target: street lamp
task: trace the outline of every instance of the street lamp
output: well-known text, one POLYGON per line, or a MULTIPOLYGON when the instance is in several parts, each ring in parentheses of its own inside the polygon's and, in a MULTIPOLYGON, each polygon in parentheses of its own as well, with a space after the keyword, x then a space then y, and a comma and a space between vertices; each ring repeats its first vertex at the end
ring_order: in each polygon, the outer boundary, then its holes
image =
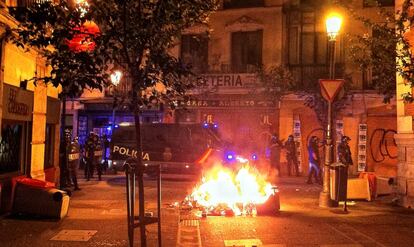
POLYGON ((116 98, 117 97, 116 94, 115 89, 118 84, 119 84, 122 77, 122 72, 118 70, 117 70, 113 72, 110 77, 112 85, 113 85, 113 98, 114 96, 113 105, 112 118, 111 133, 111 135, 113 131, 115 126, 115 120, 116 102, 117 101, 116 98))
MULTIPOLYGON (((321 193, 319 199, 319 207, 329 207, 334 206, 332 201, 330 197, 330 167, 332 163, 333 159, 333 155, 332 130, 332 100, 328 100, 328 112, 327 121, 325 149, 325 164, 323 172, 323 189, 321 193)), ((326 21, 326 27, 327 33, 329 40, 329 79, 334 80, 335 78, 335 51, 336 39, 339 33, 341 26, 342 22, 342 18, 339 14, 335 13, 328 14, 326 21)))
POLYGON ((342 17, 337 13, 332 13, 330 14, 329 14, 326 20, 326 28, 329 40, 329 56, 329 63, 330 67, 329 74, 330 79, 334 79, 335 77, 335 51, 336 39, 339 33, 341 27, 342 21, 342 17))

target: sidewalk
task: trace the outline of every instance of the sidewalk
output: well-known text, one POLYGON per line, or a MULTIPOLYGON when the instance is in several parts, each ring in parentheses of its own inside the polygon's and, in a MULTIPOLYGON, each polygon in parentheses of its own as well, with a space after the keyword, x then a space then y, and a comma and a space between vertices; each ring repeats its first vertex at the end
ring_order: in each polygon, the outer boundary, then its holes
MULTIPOLYGON (((70 203, 68 215, 63 219, 59 221, 54 220, 22 217, 18 218, 10 216, 1 218, 0 231, 0 246, 69 246, 127 246, 126 196, 124 175, 103 176, 103 181, 96 181, 96 178, 90 181, 80 180, 81 191, 74 191, 70 203), (84 232, 76 232, 66 231, 70 235, 64 236, 60 235, 61 238, 67 238, 69 241, 62 241, 52 240, 63 230, 80 230, 84 232), (87 241, 71 241, 77 238, 83 238, 87 241)), ((163 241, 163 245, 168 246, 175 246, 178 221, 178 214, 177 210, 165 208, 162 212, 163 241)), ((156 212, 156 205, 155 198, 156 190, 154 181, 145 181, 146 187, 146 210, 156 212)), ((148 246, 156 246, 156 242, 157 230, 156 225, 150 225, 147 230, 148 246)), ((180 195, 180 192, 176 191, 172 188, 164 191, 163 205, 171 202, 171 195, 180 195)), ((135 229, 136 246, 139 242, 139 229, 135 229)))

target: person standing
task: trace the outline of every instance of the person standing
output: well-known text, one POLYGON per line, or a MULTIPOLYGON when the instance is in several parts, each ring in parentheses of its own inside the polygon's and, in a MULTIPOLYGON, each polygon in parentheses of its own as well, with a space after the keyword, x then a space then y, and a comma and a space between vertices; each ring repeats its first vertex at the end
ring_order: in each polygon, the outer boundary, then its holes
POLYGON ((103 157, 102 155, 103 161, 103 171, 106 175, 106 173, 108 166, 108 161, 107 152, 110 147, 110 143, 107 135, 105 134, 103 134, 102 139, 102 143, 101 141, 103 148, 103 157))
POLYGON ((299 176, 298 162, 297 157, 297 152, 296 143, 294 140, 294 139, 293 135, 289 135, 288 139, 287 140, 284 145, 286 149, 286 156, 287 162, 288 176, 291 176, 292 166, 294 169, 295 175, 298 176, 299 176))
POLYGON ((315 182, 316 182, 320 184, 322 183, 321 176, 320 162, 319 147, 318 149, 319 138, 313 135, 310 139, 308 146, 309 166, 309 170, 307 182, 308 184, 312 184, 312 175, 314 178, 315 182))
POLYGON ((94 137, 92 136, 96 135, 92 132, 91 132, 88 137, 85 144, 86 164, 86 178, 88 182, 93 176, 94 170, 94 154, 95 148, 94 137))
POLYGON ((349 145, 349 141, 352 140, 347 136, 343 136, 339 145, 338 146, 337 151, 339 162, 343 164, 338 168, 338 173, 341 190, 340 188, 337 192, 338 196, 338 201, 344 201, 344 210, 346 213, 347 209, 347 205, 346 201, 347 197, 347 191, 348 171, 348 167, 353 164, 352 156, 349 145))
POLYGON ((102 165, 103 167, 102 160, 102 152, 103 154, 102 145, 99 137, 95 134, 93 138, 94 146, 95 144, 94 155, 94 165, 96 168, 98 176, 98 180, 101 181, 102 173, 102 165))
POLYGON ((79 169, 80 153, 80 147, 78 143, 78 137, 75 137, 73 141, 70 144, 68 152, 69 156, 69 171, 72 182, 74 186, 74 190, 81 190, 78 185, 77 176, 77 170, 79 169))
POLYGON ((278 136, 276 133, 274 133, 271 138, 269 146, 270 152, 270 162, 272 167, 277 169, 279 177, 281 175, 280 162, 280 152, 283 145, 278 136))

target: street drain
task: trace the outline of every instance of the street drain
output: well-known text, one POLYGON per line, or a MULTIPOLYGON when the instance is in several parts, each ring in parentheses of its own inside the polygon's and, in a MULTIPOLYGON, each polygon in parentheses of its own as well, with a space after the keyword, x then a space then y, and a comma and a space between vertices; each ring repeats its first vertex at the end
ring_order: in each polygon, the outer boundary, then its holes
POLYGON ((97 231, 95 230, 61 230, 59 233, 49 240, 60 241, 80 241, 84 242, 89 241, 91 237, 97 233, 97 231))

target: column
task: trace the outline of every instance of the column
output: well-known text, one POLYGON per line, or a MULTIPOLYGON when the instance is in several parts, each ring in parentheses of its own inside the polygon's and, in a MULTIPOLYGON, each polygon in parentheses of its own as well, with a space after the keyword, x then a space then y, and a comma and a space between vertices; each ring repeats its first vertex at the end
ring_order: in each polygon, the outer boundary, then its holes
POLYGON ((46 123, 47 94, 47 87, 41 83, 38 83, 34 90, 33 118, 32 135, 32 145, 31 166, 30 176, 33 178, 44 180, 45 179, 44 166, 45 143, 46 123))
MULTIPOLYGON (((398 202, 402 207, 413 208, 414 206, 414 135, 412 125, 413 120, 411 115, 406 115, 405 110, 405 105, 401 96, 403 93, 410 92, 412 90, 410 86, 405 84, 404 80, 397 74, 396 88, 397 110, 397 133, 394 137, 396 141, 398 149, 398 170, 397 175, 398 197, 398 202)), ((400 9, 404 0, 396 0, 396 11, 400 9)), ((397 44, 397 49, 401 48, 401 44, 397 44)))

